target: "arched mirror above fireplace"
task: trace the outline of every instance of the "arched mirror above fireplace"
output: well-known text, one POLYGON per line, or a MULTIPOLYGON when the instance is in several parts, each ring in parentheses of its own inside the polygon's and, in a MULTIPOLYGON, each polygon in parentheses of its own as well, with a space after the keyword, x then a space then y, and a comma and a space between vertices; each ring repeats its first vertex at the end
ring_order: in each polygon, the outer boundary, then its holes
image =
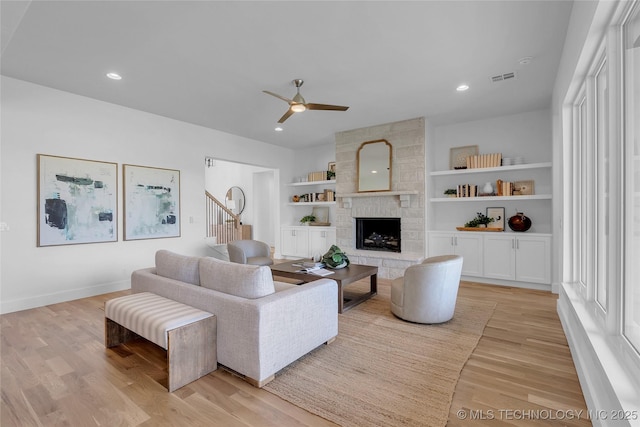
POLYGON ((357 152, 357 162, 358 192, 391 191, 391 179, 392 145, 387 141, 382 139, 362 143, 357 152))

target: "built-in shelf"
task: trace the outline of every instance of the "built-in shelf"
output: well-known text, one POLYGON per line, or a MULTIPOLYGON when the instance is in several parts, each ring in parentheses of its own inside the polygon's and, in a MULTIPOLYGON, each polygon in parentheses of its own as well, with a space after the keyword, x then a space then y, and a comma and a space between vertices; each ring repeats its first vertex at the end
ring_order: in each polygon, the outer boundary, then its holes
POLYGON ((332 206, 336 204, 336 202, 334 201, 325 201, 323 202, 293 202, 287 203, 287 205, 292 206, 332 206))
POLYGON ((451 170, 435 171, 430 173, 431 176, 462 175, 467 174, 472 174, 496 172, 519 171, 517 170, 535 169, 550 168, 553 164, 550 162, 543 162, 541 163, 535 163, 505 166, 486 168, 457 169, 451 170))
POLYGON ((312 181, 300 182, 285 184, 288 186, 294 187, 301 186, 326 185, 324 184, 335 184, 337 180, 325 180, 323 181, 312 181))
POLYGON ((475 202, 498 201, 511 201, 534 200, 541 200, 552 199, 552 194, 536 194, 534 195, 508 196, 491 196, 469 197, 456 197, 434 198, 430 199, 431 202, 452 202, 456 203, 461 202, 475 202))

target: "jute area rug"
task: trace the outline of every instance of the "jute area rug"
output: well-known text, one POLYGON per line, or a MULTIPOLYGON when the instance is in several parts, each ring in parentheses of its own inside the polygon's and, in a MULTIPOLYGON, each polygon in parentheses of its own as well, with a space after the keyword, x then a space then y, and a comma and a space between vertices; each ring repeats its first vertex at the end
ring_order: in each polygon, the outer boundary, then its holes
POLYGON ((462 369, 476 346, 495 307, 494 303, 458 297, 454 319, 441 325, 423 325, 406 322, 395 317, 390 311, 389 287, 384 286, 378 295, 339 316, 339 335, 333 343, 322 346, 282 370, 264 389, 306 410, 343 426, 445 426, 455 387, 462 369))

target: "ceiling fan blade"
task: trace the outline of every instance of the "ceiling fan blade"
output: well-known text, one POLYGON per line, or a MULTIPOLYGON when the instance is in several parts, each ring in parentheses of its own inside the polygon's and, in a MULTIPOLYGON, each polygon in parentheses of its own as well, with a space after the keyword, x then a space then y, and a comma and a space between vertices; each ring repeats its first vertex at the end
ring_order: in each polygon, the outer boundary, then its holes
POLYGON ((286 120, 292 115, 295 114, 293 113, 295 112, 290 109, 288 109, 286 113, 279 119, 278 123, 282 123, 286 120))
POLYGON ((307 103, 309 104, 306 104, 307 109, 312 110, 328 110, 341 111, 345 111, 350 107, 346 106, 342 106, 323 104, 307 103))
POLYGON ((271 95, 280 99, 290 104, 293 103, 293 100, 289 99, 275 93, 269 91, 263 90, 264 93, 271 95))

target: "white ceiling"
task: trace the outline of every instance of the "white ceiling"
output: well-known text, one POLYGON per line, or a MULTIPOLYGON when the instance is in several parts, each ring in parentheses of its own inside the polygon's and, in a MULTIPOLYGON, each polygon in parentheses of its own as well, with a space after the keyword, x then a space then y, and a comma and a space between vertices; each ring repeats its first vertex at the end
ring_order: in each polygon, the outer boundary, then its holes
POLYGON ((336 132, 424 116, 436 124, 459 122, 526 111, 548 107, 571 10, 571 1, 295 1, 192 1, 0 1, 2 36, 1 70, 3 75, 286 147, 298 148, 332 142, 336 132), (287 103, 261 92, 266 89, 290 98, 296 93, 291 81, 297 77, 305 80, 301 92, 308 102, 351 106, 347 112, 309 111, 293 115, 284 124, 284 132, 273 132, 277 121, 287 109, 287 103), (489 77, 515 71, 516 79, 493 84, 489 77), (121 81, 111 81, 104 76, 112 70, 124 75, 121 81), (460 94, 454 88, 464 82, 472 88, 460 94), (519 58, 533 56, 529 65, 519 65, 519 58))

